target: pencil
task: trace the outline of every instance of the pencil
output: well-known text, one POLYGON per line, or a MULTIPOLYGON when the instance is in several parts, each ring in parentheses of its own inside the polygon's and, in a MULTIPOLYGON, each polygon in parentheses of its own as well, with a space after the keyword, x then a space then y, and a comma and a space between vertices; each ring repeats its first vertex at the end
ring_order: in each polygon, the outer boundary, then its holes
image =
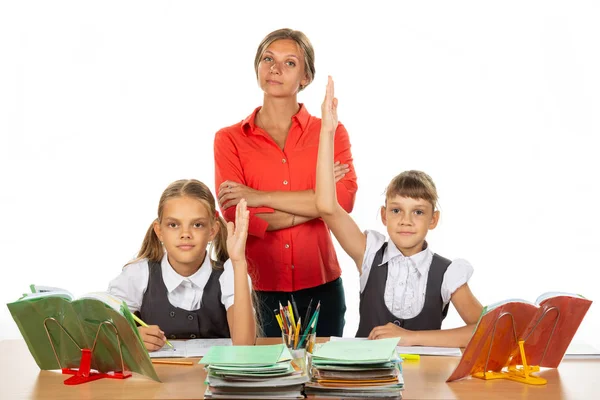
POLYGON ((295 334, 294 343, 294 347, 292 348, 297 349, 298 347, 298 343, 299 335, 301 324, 301 317, 298 321, 295 334))
POLYGON ((300 319, 300 315, 298 311, 297 305, 294 298, 293 294, 290 294, 292 307, 293 307, 293 311, 296 319, 300 319))
MULTIPOLYGON (((148 327, 148 325, 138 317, 134 314, 133 313, 131 314, 136 322, 145 327, 148 327)), ((170 347, 174 349, 174 346, 167 340, 166 339, 166 344, 170 346, 170 347)))
POLYGON ((309 320, 310 313, 311 309, 311 304, 312 306, 313 299, 311 298, 305 315, 305 319, 302 328, 302 330, 305 331, 307 327, 309 320))
POLYGON ((282 322, 281 317, 277 314, 275 314, 275 316, 282 332, 284 331, 283 323, 282 322))
POLYGON ((151 360, 153 364, 161 364, 180 365, 193 365, 193 361, 181 361, 169 360, 157 359, 153 359, 151 360))
POLYGON ((295 319, 291 304, 290 305, 290 301, 288 299, 288 304, 287 306, 289 311, 290 317, 290 319, 293 327, 294 326, 295 328, 295 319))

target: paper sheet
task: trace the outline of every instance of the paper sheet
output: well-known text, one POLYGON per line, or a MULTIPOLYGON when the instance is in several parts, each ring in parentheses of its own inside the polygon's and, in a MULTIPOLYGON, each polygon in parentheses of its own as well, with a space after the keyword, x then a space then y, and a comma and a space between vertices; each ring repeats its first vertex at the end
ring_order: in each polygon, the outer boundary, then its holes
POLYGON ((157 351, 151 352, 149 354, 151 358, 161 358, 184 357, 201 357, 205 355, 212 346, 217 345, 224 346, 233 344, 230 338, 220 338, 218 339, 201 339, 179 340, 168 340, 174 347, 174 349, 166 345, 161 349, 157 351))

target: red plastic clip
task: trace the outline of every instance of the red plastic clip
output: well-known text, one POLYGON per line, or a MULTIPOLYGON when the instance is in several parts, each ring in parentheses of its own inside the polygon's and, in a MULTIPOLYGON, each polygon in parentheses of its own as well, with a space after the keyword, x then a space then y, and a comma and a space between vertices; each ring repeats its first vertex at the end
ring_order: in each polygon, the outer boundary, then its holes
POLYGON ((75 385, 84 383, 104 378, 119 379, 124 379, 132 376, 132 373, 127 371, 103 373, 91 370, 91 362, 92 354, 90 349, 85 348, 81 350, 82 354, 79 369, 63 368, 61 373, 75 375, 63 381, 65 385, 75 385))

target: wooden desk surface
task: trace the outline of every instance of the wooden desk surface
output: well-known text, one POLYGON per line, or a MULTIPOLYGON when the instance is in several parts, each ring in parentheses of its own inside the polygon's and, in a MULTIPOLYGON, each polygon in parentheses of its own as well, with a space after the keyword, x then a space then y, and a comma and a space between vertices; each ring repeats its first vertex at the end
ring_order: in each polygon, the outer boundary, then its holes
MULTIPOLYGON (((201 399, 205 389, 205 372, 202 365, 196 364, 192 366, 154 365, 162 384, 137 374, 125 380, 103 379, 75 386, 67 386, 62 383, 68 376, 55 371, 40 371, 29 352, 23 340, 0 340, 0 397, 4 399, 201 399)), ((535 386, 508 381, 484 381, 477 379, 468 379, 448 384, 444 382, 458 363, 458 357, 437 357, 423 356, 420 361, 404 362, 404 375, 406 387, 403 393, 403 399, 505 399, 509 398, 554 399, 583 399, 592 397, 600 375, 600 359, 564 360, 558 369, 546 369, 537 374, 549 380, 547 385, 535 386)), ((278 343, 279 339, 269 339, 261 338, 258 344, 267 344, 278 343)), ((199 361, 198 357, 189 359, 199 361)))

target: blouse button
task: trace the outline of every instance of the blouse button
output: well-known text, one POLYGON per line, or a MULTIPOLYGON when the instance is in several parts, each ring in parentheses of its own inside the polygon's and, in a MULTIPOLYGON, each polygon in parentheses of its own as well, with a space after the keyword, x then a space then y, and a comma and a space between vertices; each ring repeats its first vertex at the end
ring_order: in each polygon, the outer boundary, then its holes
POLYGON ((286 158, 282 159, 282 163, 286 163, 286 159, 284 159, 286 158))
POLYGON ((170 339, 176 339, 176 335, 175 334, 171 334, 170 337, 170 339))
POLYGON ((190 337, 192 339, 196 338, 196 335, 195 334, 191 334, 190 337))
POLYGON ((188 315, 188 320, 190 320, 190 321, 194 319, 193 315, 189 314, 191 315, 188 315))
POLYGON ((287 179, 286 181, 285 179, 283 182, 284 185, 287 185, 288 183, 287 179))
POLYGON ((290 245, 286 243, 284 246, 287 250, 290 246, 290 245))
POLYGON ((175 316, 175 312, 173 311, 172 311, 169 313, 170 317, 174 317, 175 316))

